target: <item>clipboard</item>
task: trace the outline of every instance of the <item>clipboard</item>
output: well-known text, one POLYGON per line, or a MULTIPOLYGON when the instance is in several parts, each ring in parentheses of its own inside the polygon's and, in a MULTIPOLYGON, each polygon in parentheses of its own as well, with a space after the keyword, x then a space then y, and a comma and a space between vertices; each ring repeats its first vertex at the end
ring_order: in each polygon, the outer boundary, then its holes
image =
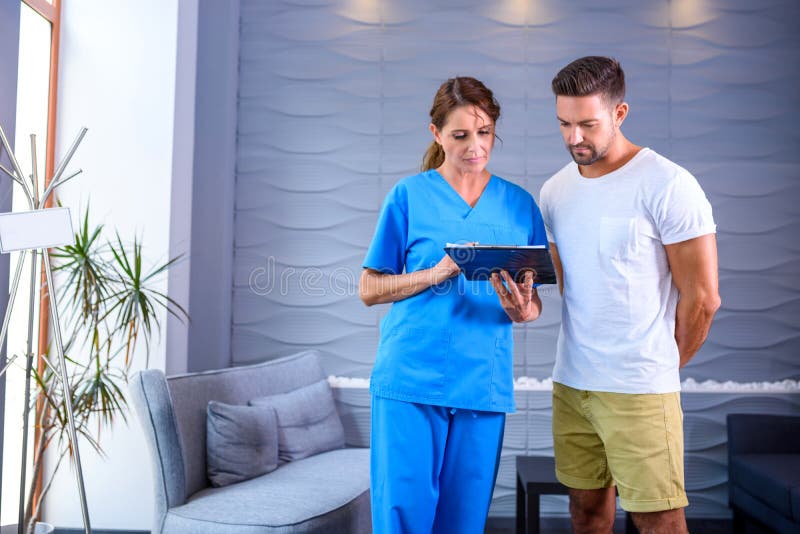
POLYGON ((516 282, 521 282, 526 272, 531 271, 535 272, 533 284, 557 284, 555 270, 549 250, 543 245, 461 245, 448 243, 445 247, 445 251, 461 269, 466 279, 472 281, 489 281, 492 274, 506 269, 516 282))

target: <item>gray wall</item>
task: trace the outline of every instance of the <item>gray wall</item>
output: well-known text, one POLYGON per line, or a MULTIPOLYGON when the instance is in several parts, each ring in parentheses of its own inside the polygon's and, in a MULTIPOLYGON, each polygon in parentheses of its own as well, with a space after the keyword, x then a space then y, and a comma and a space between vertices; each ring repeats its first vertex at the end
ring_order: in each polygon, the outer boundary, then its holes
POLYGON ((232 277, 233 212, 228 208, 233 205, 234 185, 230 179, 235 167, 236 87, 239 12, 237 1, 222 2, 199 1, 197 54, 202 60, 197 62, 197 85, 195 105, 194 165, 191 256, 192 262, 191 287, 200 291, 193 291, 190 301, 190 314, 192 318, 189 339, 188 372, 229 366, 230 342, 231 293, 229 289, 232 277))
MULTIPOLYGON (((0 70, 3 74, 0 78, 0 122, 12 147, 15 139, 17 80, 20 21, 20 2, 0 2, 0 70)), ((9 291, 9 275, 10 259, 8 254, 0 255, 0 322, 5 315, 9 291)), ((12 181, 3 174, 0 178, 0 212, 12 211, 12 181)), ((5 394, 5 375, 0 380, 0 480, 2 480, 2 456, 4 436, 5 394)), ((0 162, 7 170, 12 168, 9 160, 4 150, 0 149, 0 162)), ((0 348, 0 369, 6 364, 5 342, 0 348)))
POLYGON ((175 124, 175 154, 171 195, 170 256, 185 257, 169 273, 170 295, 188 311, 192 321, 185 324, 170 315, 167 331, 168 355, 165 371, 172 373, 222 368, 230 366, 231 292, 233 252, 234 182, 236 140, 239 33, 239 4, 237 0, 223 2, 188 0, 179 3, 178 51, 175 124))
MULTIPOLYGON (((543 181, 569 160, 559 136, 549 81, 557 70, 573 58, 590 53, 619 57, 628 75, 631 114, 624 128, 628 137, 677 161, 696 175, 713 204, 718 225, 723 303, 706 346, 683 374, 686 378, 728 380, 775 380, 800 377, 797 355, 800 344, 800 250, 795 236, 800 227, 797 133, 794 127, 800 117, 800 36, 796 31, 800 6, 795 0, 777 0, 748 7, 748 2, 619 1, 577 5, 543 1, 518 9, 519 2, 331 1, 315 7, 299 1, 276 2, 242 1, 236 173, 232 362, 257 360, 311 345, 322 350, 330 373, 367 376, 373 360, 383 306, 364 308, 355 295, 355 283, 383 196, 398 179, 415 171, 428 140, 427 111, 439 82, 457 73, 478 76, 494 89, 504 109, 498 131, 504 142, 496 147, 490 169, 522 185, 537 197, 543 181), (344 285, 331 288, 331 279, 344 285), (281 287, 280 274, 289 282, 281 287)), ((550 375, 560 314, 558 296, 546 296, 544 317, 517 330, 517 374, 539 377, 550 375)))
MULTIPOLYGON (((626 70, 631 113, 623 129, 630 138, 675 160, 695 174, 711 200, 717 218, 723 304, 706 345, 682 375, 700 380, 772 381, 800 377, 800 283, 798 141, 800 62, 800 5, 794 0, 759 2, 723 0, 556 2, 382 0, 373 2, 285 0, 281 2, 241 0, 231 356, 233 365, 256 361, 313 346, 322 352, 327 373, 368 377, 378 340, 378 324, 388 306, 364 307, 356 297, 356 282, 382 199, 397 179, 415 172, 429 139, 427 113, 435 90, 445 78, 459 74, 477 76, 493 89, 504 108, 490 170, 522 185, 537 197, 543 181, 569 160, 559 136, 549 81, 561 66, 584 54, 617 56, 626 70)), ((724 413, 733 409, 799 412, 796 397, 732 397, 687 401, 687 481, 691 482, 694 515, 725 515, 724 413)), ((548 396, 522 394, 519 412, 510 418, 493 514, 508 515, 512 456, 550 452, 548 396)), ((515 374, 543 378, 551 374, 560 315, 560 298, 551 291, 544 296, 545 314, 535 323, 516 328, 515 374)), ((367 404, 354 402, 347 416, 353 424, 366 421, 367 404)))

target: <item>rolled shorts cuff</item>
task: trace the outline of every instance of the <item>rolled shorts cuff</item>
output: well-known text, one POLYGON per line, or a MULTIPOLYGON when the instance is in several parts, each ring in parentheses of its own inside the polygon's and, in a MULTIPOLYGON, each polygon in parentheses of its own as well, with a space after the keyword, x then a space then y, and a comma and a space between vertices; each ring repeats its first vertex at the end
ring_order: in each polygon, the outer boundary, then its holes
POLYGON ((620 498, 620 505, 623 510, 627 512, 642 513, 657 512, 681 508, 688 506, 688 497, 684 494, 662 499, 646 500, 631 500, 620 498))
POLYGON ((556 479, 568 488, 586 490, 607 488, 615 486, 613 480, 603 480, 582 478, 566 474, 556 469, 556 479))

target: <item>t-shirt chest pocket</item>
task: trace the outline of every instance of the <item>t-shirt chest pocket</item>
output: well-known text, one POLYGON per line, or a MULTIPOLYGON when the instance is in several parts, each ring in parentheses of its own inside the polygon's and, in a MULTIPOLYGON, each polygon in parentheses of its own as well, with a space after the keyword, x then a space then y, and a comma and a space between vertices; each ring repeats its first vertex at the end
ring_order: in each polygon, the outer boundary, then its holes
POLYGON ((604 259, 615 261, 624 260, 629 258, 635 254, 637 249, 637 219, 634 217, 600 217, 599 227, 598 252, 602 263, 604 259))

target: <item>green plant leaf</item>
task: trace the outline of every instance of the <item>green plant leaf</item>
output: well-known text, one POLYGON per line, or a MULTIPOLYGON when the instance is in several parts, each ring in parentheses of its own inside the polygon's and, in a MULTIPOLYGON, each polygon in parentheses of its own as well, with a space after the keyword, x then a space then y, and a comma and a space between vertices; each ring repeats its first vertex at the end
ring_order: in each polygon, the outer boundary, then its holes
POLYGON ((71 404, 77 431, 98 454, 104 455, 100 441, 101 429, 112 425, 119 418, 127 422, 128 403, 125 389, 138 341, 142 340, 148 365, 153 335, 161 332, 159 314, 165 312, 182 321, 189 320, 188 312, 178 303, 156 287, 161 278, 183 255, 175 257, 150 269, 145 268, 142 241, 135 236, 131 245, 126 246, 119 232, 115 231, 112 241, 103 240, 104 224, 90 224, 90 210, 88 206, 83 213, 72 244, 54 249, 50 254, 59 290, 52 300, 58 302, 64 336, 64 358, 69 383, 63 384, 60 379, 61 370, 50 365, 59 365, 50 347, 45 356, 48 364, 31 374, 39 390, 38 398, 43 410, 39 427, 45 448, 55 446, 62 457, 71 453, 67 421, 67 403, 71 404))

